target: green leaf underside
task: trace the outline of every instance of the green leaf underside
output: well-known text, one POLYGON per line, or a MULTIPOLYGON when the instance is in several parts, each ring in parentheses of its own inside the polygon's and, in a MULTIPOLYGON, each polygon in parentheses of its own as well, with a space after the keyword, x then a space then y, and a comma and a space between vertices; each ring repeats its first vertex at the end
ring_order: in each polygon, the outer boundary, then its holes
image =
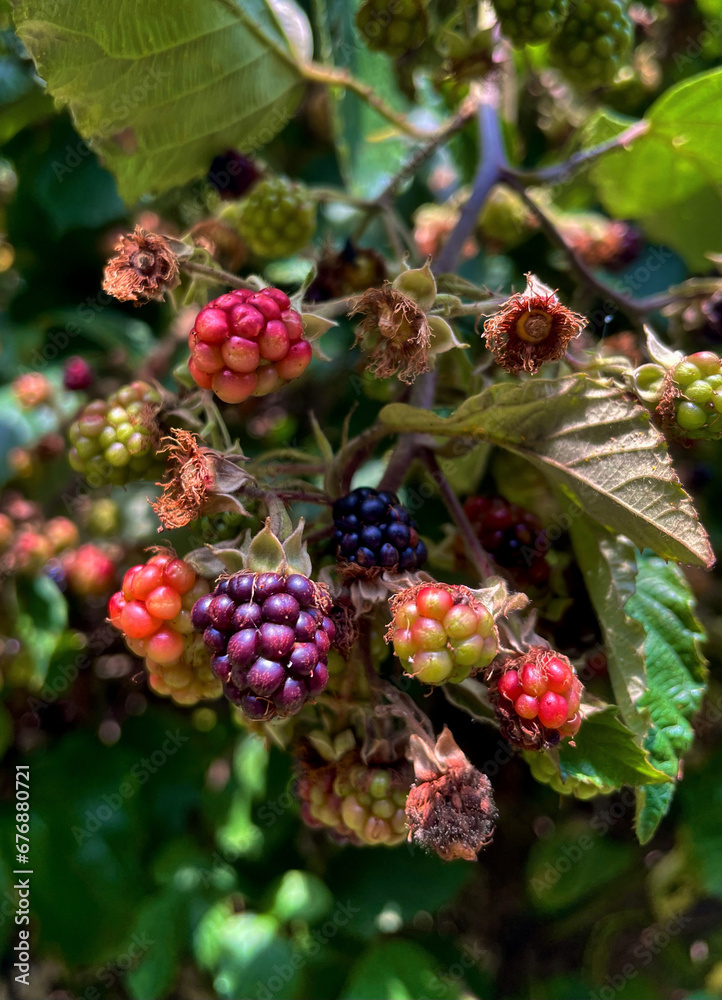
POLYGON ((647 689, 644 652, 645 633, 642 624, 625 613, 625 603, 634 592, 637 571, 634 546, 624 538, 618 537, 579 511, 571 519, 570 532, 575 554, 604 637, 610 678, 616 701, 624 721, 636 733, 644 733, 648 726, 648 717, 638 709, 637 703, 647 689))
POLYGON ((499 383, 463 403, 448 419, 402 404, 387 405, 379 417, 391 429, 481 439, 525 457, 590 517, 614 531, 626 535, 639 549, 650 548, 665 558, 710 567, 715 560, 708 539, 690 499, 681 486, 673 470, 664 439, 651 424, 648 412, 614 386, 595 381, 584 375, 572 375, 553 380, 539 379, 519 384, 499 383))
POLYGON ((575 747, 565 741, 558 750, 561 778, 582 780, 601 788, 612 786, 618 788, 624 785, 637 786, 644 782, 652 784, 667 784, 670 779, 650 763, 648 755, 635 739, 634 734, 619 720, 617 706, 610 706, 586 716, 574 739, 575 747))
POLYGON ((722 242, 719 225, 713 233, 705 221, 718 215, 722 205, 722 158, 718 155, 722 138, 722 70, 715 69, 686 80, 667 91, 654 103, 645 116, 650 129, 627 148, 608 153, 591 169, 591 177, 604 207, 613 217, 639 219, 652 238, 659 239, 680 252, 691 266, 705 266, 704 251, 719 250, 722 242), (706 206, 706 214, 698 214, 702 206, 706 206))
MULTIPOLYGON (((667 564, 656 556, 643 555, 638 558, 637 592, 628 600, 625 610, 642 624, 646 632, 645 649, 648 689, 639 701, 638 706, 648 710, 652 724, 643 742, 654 765, 673 779, 677 777, 680 759, 693 741, 692 718, 700 708, 706 688, 706 672, 700 646, 706 637, 694 613, 694 597, 685 576, 678 567, 667 564)), ((644 787, 638 791, 636 826, 638 837, 643 844, 650 839, 669 808, 675 786, 662 789, 644 787)))
MULTIPOLYGON (((130 203, 146 193, 163 191, 206 173, 213 156, 232 146, 248 153, 263 146, 289 121, 301 97, 301 75, 290 45, 268 0, 245 0, 237 5, 230 0, 157 0, 151 12, 143 0, 124 0, 121 13, 115 4, 99 5, 88 0, 49 5, 40 0, 12 0, 17 32, 35 60, 51 94, 70 109, 77 128, 116 176, 121 195, 130 203)), ((73 169, 69 162, 57 164, 59 173, 73 169)))

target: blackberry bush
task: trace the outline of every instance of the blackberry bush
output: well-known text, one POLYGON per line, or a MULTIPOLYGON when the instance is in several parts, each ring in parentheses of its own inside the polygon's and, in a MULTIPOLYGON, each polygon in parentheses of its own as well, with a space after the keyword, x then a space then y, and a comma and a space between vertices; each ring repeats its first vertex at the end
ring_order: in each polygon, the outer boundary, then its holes
POLYGON ((569 10, 569 0, 513 0, 494 0, 494 5, 502 32, 514 45, 537 44, 547 41, 558 33, 569 10))
POLYGON ((95 400, 88 404, 70 427, 69 436, 71 445, 68 457, 71 467, 84 475, 92 485, 107 482, 118 485, 145 478, 154 478, 161 468, 156 457, 159 433, 155 417, 160 407, 160 393, 144 381, 135 381, 111 394, 107 400, 95 400))
POLYGON ((312 239, 316 226, 316 203, 305 187, 280 177, 259 180, 239 203, 231 218, 235 219, 239 233, 254 255, 263 258, 279 258, 288 257, 304 249, 312 239))
POLYGON ((394 617, 386 635, 405 671, 424 683, 430 684, 459 683, 470 675, 488 666, 498 653, 498 637, 493 616, 468 588, 436 584, 419 586, 402 592, 394 597, 391 604, 394 617))
POLYGON ((122 588, 111 597, 108 608, 109 621, 122 632, 130 650, 144 659, 151 689, 161 696, 169 696, 178 704, 193 705, 202 700, 219 698, 222 693, 221 681, 211 672, 211 658, 202 641, 194 632, 191 617, 192 608, 210 589, 206 580, 199 576, 189 564, 165 551, 153 556, 144 564, 136 564, 125 573, 122 588))
POLYGON ((417 527, 409 513, 393 492, 379 491, 369 487, 360 487, 334 502, 333 513, 335 530, 334 539, 337 557, 342 564, 356 566, 365 571, 376 568, 397 571, 414 571, 421 567, 427 558, 426 546, 419 537, 417 527))
POLYGON ((193 628, 203 635, 203 641, 212 654, 211 671, 223 684, 223 692, 250 720, 261 722, 294 714, 323 691, 328 681, 327 657, 335 636, 335 627, 328 615, 330 603, 326 590, 301 574, 244 571, 219 581, 213 591, 196 601, 191 618, 193 628))
POLYGON ((252 396, 263 396, 274 391, 283 384, 300 376, 311 361, 312 351, 310 343, 304 339, 303 320, 297 311, 291 308, 290 299, 279 289, 267 288, 255 293, 246 289, 236 290, 211 301, 198 314, 188 340, 191 354, 188 366, 193 379, 201 388, 210 389, 225 403, 240 403, 252 396))
POLYGON ((610 84, 626 59, 633 40, 633 29, 624 0, 584 0, 571 6, 570 13, 550 45, 550 61, 575 85, 583 89, 587 89, 610 84))

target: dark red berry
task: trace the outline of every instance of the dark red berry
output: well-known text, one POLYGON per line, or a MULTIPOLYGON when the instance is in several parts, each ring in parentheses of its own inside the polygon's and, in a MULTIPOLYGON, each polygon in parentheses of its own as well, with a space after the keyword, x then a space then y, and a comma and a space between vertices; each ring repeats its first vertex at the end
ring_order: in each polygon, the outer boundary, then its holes
POLYGON ((231 149, 213 158, 208 175, 208 181, 224 200, 233 200, 243 196, 261 176, 261 172, 255 163, 236 150, 231 149))
POLYGON ((63 383, 65 388, 72 391, 81 391, 89 388, 93 381, 93 372, 91 367, 87 361, 81 357, 75 356, 67 360, 64 367, 63 376, 63 383))
POLYGON ((299 615, 300 609, 299 604, 296 599, 289 594, 275 594, 265 600, 262 606, 262 613, 265 621, 281 624, 295 625, 299 615))

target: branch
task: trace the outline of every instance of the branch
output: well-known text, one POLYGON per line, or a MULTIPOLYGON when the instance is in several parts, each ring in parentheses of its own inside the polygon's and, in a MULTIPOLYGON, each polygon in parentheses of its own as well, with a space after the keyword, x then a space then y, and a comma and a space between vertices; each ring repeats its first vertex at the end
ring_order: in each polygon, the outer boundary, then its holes
POLYGON ((462 536, 467 549, 467 555, 476 566, 482 580, 495 575, 499 575, 499 571, 481 544, 461 504, 440 468, 434 454, 426 448, 423 453, 423 457, 434 479, 438 486, 446 506, 462 536))
POLYGON ((465 244, 474 230, 478 216, 491 188, 499 181, 502 169, 507 163, 498 119, 498 91, 492 87, 487 87, 481 99, 478 110, 479 135, 481 151, 481 159, 470 197, 464 205, 458 221, 453 229, 433 266, 436 273, 448 272, 453 270, 465 244))
POLYGON ((258 291, 259 287, 257 282, 243 279, 222 269, 211 266, 180 259, 178 263, 181 270, 191 275, 205 278, 219 285, 227 285, 234 288, 243 288, 258 291))
POLYGON ((649 131, 650 126, 648 121, 642 120, 636 122, 615 137, 603 143, 585 150, 581 150, 562 163, 532 170, 517 170, 507 169, 507 173, 514 176, 517 180, 526 185, 531 185, 543 183, 554 183, 565 180, 578 169, 587 165, 611 151, 622 148, 626 148, 635 140, 649 131))
MULTIPOLYGON (((379 489, 395 492, 403 482, 414 458, 417 449, 419 436, 415 433, 408 433, 400 436, 390 458, 389 462, 379 485, 379 489)), ((432 409, 436 386, 436 369, 432 369, 419 376, 413 386, 409 400, 409 404, 421 409, 432 409)))
POLYGON ((429 132, 419 129, 409 121, 407 117, 394 109, 388 104, 368 85, 358 80, 345 70, 326 66, 316 63, 307 63, 302 66, 301 70, 305 79, 311 82, 315 82, 328 86, 339 86, 354 93, 402 132, 416 139, 425 139, 429 137, 429 132))

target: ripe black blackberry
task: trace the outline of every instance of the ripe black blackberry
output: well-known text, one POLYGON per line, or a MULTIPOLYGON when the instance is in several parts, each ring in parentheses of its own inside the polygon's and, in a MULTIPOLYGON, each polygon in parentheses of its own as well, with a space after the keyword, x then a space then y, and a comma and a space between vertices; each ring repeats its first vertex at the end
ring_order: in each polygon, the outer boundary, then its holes
MULTIPOLYGON (((538 516, 518 505, 510 503, 502 497, 487 497, 475 496, 465 500, 464 509, 482 545, 500 566, 513 572, 520 585, 543 585, 549 579, 550 569, 545 557, 549 544, 538 516)), ((460 540, 459 550, 463 553, 464 547, 460 540)))
POLYGON ((212 651, 211 672, 222 681, 225 696, 253 721, 264 722, 278 716, 289 716, 299 711, 308 699, 313 699, 325 688, 328 678, 327 655, 335 636, 335 626, 328 616, 330 601, 326 589, 300 574, 284 575, 272 572, 242 571, 218 582, 212 593, 199 599, 193 607, 191 619, 194 630, 202 632, 205 644, 212 651))
POLYGON ((549 51, 550 61, 576 86, 585 90, 610 84, 625 60, 633 40, 633 26, 627 11, 627 4, 621 0, 581 0, 572 9, 557 35, 552 40, 549 51))
POLYGON ((568 12, 569 4, 568 0, 508 0, 494 0, 494 7, 497 13, 502 33, 516 46, 522 46, 526 44, 538 44, 550 39, 559 31, 568 12))
POLYGON ((363 569, 381 568, 393 570, 416 571, 427 559, 426 545, 419 538, 417 527, 410 515, 394 493, 361 486, 333 504, 333 514, 335 526, 334 543, 339 561, 357 565, 363 569))
POLYGON ((207 178, 212 187, 216 190, 223 200, 232 200, 242 197, 263 174, 254 162, 236 150, 231 149, 213 158, 207 178))

